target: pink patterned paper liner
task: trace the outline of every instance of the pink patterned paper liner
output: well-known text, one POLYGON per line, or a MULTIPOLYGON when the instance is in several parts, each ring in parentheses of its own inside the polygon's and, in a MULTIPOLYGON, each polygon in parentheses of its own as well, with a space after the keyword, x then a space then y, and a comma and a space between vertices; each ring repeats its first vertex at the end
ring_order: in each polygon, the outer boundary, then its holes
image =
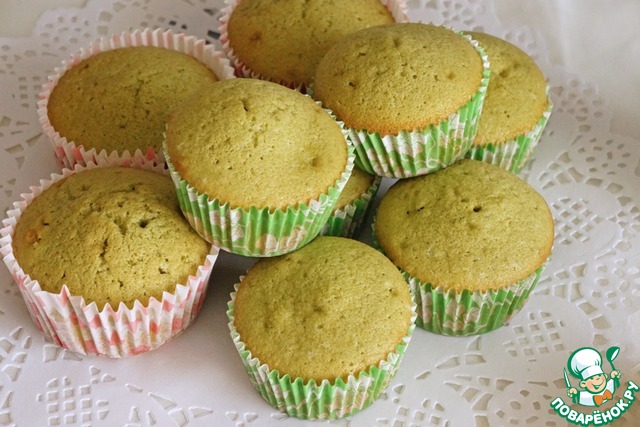
MULTIPOLYGON (((210 274, 217 257, 219 250, 213 246, 203 265, 199 266, 195 274, 190 276, 185 284, 177 284, 175 293, 164 292, 161 300, 151 298, 146 306, 136 301, 131 309, 121 302, 117 310, 107 304, 100 312, 95 303, 87 304, 82 296, 72 296, 65 284, 59 294, 44 291, 37 280, 33 280, 20 266, 14 256, 12 245, 14 231, 24 209, 39 195, 53 184, 75 173, 100 167, 115 166, 103 159, 97 164, 90 162, 85 166, 77 164, 73 171, 65 168, 61 174, 52 174, 50 180, 41 180, 40 185, 30 187, 30 192, 21 195, 22 200, 13 203, 14 209, 8 211, 8 217, 3 220, 3 226, 0 230, 0 254, 22 294, 32 319, 48 340, 66 349, 85 355, 96 355, 116 358, 135 355, 155 349, 173 338, 189 326, 198 314, 206 294, 210 274)), ((119 166, 135 167, 167 175, 165 168, 141 156, 132 157, 125 153, 119 166)))
MULTIPOLYGON (((252 78, 271 81, 306 94, 308 89, 305 83, 297 84, 293 82, 267 78, 263 75, 252 70, 245 64, 240 61, 230 46, 228 38, 228 21, 233 11, 241 0, 224 0, 225 6, 222 11, 219 21, 220 42, 225 52, 229 59, 237 77, 252 78)), ((406 0, 379 0, 390 11, 396 23, 403 23, 408 21, 406 0)))
MULTIPOLYGON (((152 46, 165 48, 188 54, 201 62, 214 72, 220 80, 235 78, 234 71, 224 53, 216 50, 213 45, 207 44, 205 40, 181 33, 175 33, 171 30, 152 29, 142 29, 102 38, 95 41, 88 46, 71 55, 68 59, 63 61, 61 66, 55 68, 54 74, 49 76, 39 95, 38 108, 39 121, 45 134, 53 146, 54 154, 59 165, 63 168, 73 169, 75 164, 85 165, 105 160, 110 164, 120 164, 120 160, 125 157, 131 157, 131 153, 127 151, 120 153, 116 151, 109 153, 104 149, 99 152, 94 148, 87 150, 62 136, 55 130, 48 117, 48 101, 53 90, 64 73, 85 59, 101 52, 127 47, 138 46, 152 46)), ((134 152, 132 156, 143 156, 157 164, 164 163, 164 156, 162 152, 156 153, 152 148, 148 148, 144 154, 139 148, 134 152)))

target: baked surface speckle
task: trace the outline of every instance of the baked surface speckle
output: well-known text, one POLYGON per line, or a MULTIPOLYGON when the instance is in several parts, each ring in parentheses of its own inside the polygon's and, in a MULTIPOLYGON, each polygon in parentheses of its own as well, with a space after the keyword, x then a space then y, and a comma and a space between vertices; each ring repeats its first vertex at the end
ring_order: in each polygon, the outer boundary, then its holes
POLYGON ((531 57, 514 45, 504 40, 488 34, 476 32, 467 32, 471 37, 479 42, 488 54, 491 65, 491 75, 476 136, 472 145, 498 144, 510 140, 531 130, 542 117, 548 106, 548 98, 546 92, 547 82, 541 71, 531 57))

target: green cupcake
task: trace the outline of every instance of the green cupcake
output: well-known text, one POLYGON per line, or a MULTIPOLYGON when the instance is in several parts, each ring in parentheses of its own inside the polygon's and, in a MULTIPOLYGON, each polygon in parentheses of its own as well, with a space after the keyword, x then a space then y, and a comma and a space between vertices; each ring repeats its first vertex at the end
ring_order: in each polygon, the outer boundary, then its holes
POLYGON ((443 27, 418 23, 403 23, 373 27, 356 32, 335 45, 323 58, 316 71, 312 95, 335 113, 337 118, 345 123, 357 154, 356 164, 366 171, 380 176, 406 178, 436 171, 464 157, 469 148, 477 130, 477 124, 489 79, 489 63, 483 50, 470 38, 443 27))
POLYGON ((330 115, 309 97, 274 83, 252 79, 232 79, 214 84, 177 108, 170 114, 166 129, 165 156, 177 189, 182 210, 193 227, 207 240, 229 252, 251 256, 275 256, 294 250, 312 240, 326 223, 353 168, 353 150, 346 141, 342 128, 330 115))
POLYGON ((513 44, 491 35, 477 32, 467 32, 473 39, 478 41, 490 57, 492 74, 485 99, 477 133, 470 149, 467 153, 466 157, 491 163, 504 168, 517 174, 526 164, 539 141, 553 108, 548 92, 549 88, 544 76, 532 58, 513 44))
POLYGON ((376 250, 356 240, 337 237, 321 236, 303 248, 283 256, 259 260, 236 287, 229 305, 228 315, 231 335, 253 385, 268 403, 291 416, 306 419, 333 419, 352 415, 365 408, 377 399, 396 373, 413 331, 415 315, 409 290, 402 276, 391 262, 376 250))
POLYGON ((466 335, 484 333, 500 327, 521 307, 536 284, 551 252, 554 236, 553 218, 544 198, 525 182, 502 168, 475 160, 463 160, 434 174, 400 181, 393 185, 383 198, 376 213, 374 237, 377 246, 400 268, 416 296, 418 307, 418 326, 435 333, 450 335, 466 335))

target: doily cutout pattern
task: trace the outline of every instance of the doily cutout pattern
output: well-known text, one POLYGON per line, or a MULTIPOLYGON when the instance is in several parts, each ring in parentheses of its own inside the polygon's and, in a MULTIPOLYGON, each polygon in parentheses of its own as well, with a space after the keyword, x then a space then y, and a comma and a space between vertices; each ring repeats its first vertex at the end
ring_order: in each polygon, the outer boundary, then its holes
MULTIPOLYGON (((554 398, 567 396, 562 370, 571 351, 588 345, 602 350, 614 345, 622 348, 615 364, 625 379, 640 383, 640 196, 637 191, 640 175, 640 141, 611 133, 606 101, 598 97, 597 88, 549 61, 547 50, 534 28, 512 28, 497 19, 489 3, 478 0, 408 0, 410 20, 446 25, 453 28, 485 31, 513 42, 532 56, 548 78, 555 109, 532 160, 520 175, 540 191, 550 205, 557 225, 553 256, 529 302, 505 327, 485 335, 462 338, 442 337, 417 329, 398 374, 381 398, 365 411, 349 419, 333 421, 328 425, 377 426, 562 426, 567 424, 548 405, 554 398)), ((233 284, 253 261, 222 253, 212 274, 219 276, 217 288, 210 291, 199 319, 186 332, 157 351, 127 359, 116 360, 79 356, 45 341, 32 322, 6 269, 0 271, 0 426, 206 426, 319 425, 292 419, 272 408, 257 395, 248 380, 228 334, 224 312, 233 284)), ((35 105, 42 84, 62 59, 100 36, 141 27, 175 29, 217 43, 217 21, 223 1, 120 0, 111 2, 89 0, 84 8, 47 11, 37 22, 30 37, 0 40, 0 166, 0 206, 4 213, 19 194, 57 170, 48 142, 41 135, 35 105)), ((635 405, 613 425, 632 426, 640 420, 640 404, 635 405)), ((383 181, 378 199, 390 183, 383 181)))

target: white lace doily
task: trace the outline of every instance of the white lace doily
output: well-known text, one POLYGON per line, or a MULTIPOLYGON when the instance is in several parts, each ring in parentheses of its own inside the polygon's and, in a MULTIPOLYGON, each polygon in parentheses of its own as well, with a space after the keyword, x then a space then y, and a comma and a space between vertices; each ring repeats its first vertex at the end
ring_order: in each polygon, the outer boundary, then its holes
MULTIPOLYGON (((478 0, 409 1, 409 18, 464 29, 483 30, 514 42, 530 54, 548 77, 555 109, 533 159, 521 175, 543 194, 553 211, 557 230, 553 257, 525 308, 504 327, 488 334, 464 338, 442 337, 417 329, 399 372, 382 398, 360 414, 330 424, 360 426, 566 426, 549 404, 557 396, 567 399, 562 371, 572 350, 589 345, 603 352, 612 345, 622 348, 615 363, 625 379, 640 383, 640 140, 611 133, 606 102, 597 96, 597 88, 549 61, 547 50, 536 31, 499 22, 489 4, 478 0)), ((253 260, 222 254, 213 272, 205 307, 193 326, 171 342, 153 352, 122 360, 77 356, 42 339, 5 267, 0 267, 0 426, 211 426, 318 425, 288 418, 269 406, 251 386, 228 332, 225 311, 231 289, 253 260)), ((113 2, 89 0, 84 8, 47 11, 38 21, 30 37, 0 40, 0 207, 3 213, 31 185, 57 170, 49 143, 42 137, 36 114, 36 97, 46 77, 67 55, 100 36, 140 27, 174 28, 216 42, 217 17, 223 1, 185 0, 120 0, 113 2)), ((640 402, 611 425, 640 426, 640 402)), ((384 180, 380 195, 391 183, 384 180)))

